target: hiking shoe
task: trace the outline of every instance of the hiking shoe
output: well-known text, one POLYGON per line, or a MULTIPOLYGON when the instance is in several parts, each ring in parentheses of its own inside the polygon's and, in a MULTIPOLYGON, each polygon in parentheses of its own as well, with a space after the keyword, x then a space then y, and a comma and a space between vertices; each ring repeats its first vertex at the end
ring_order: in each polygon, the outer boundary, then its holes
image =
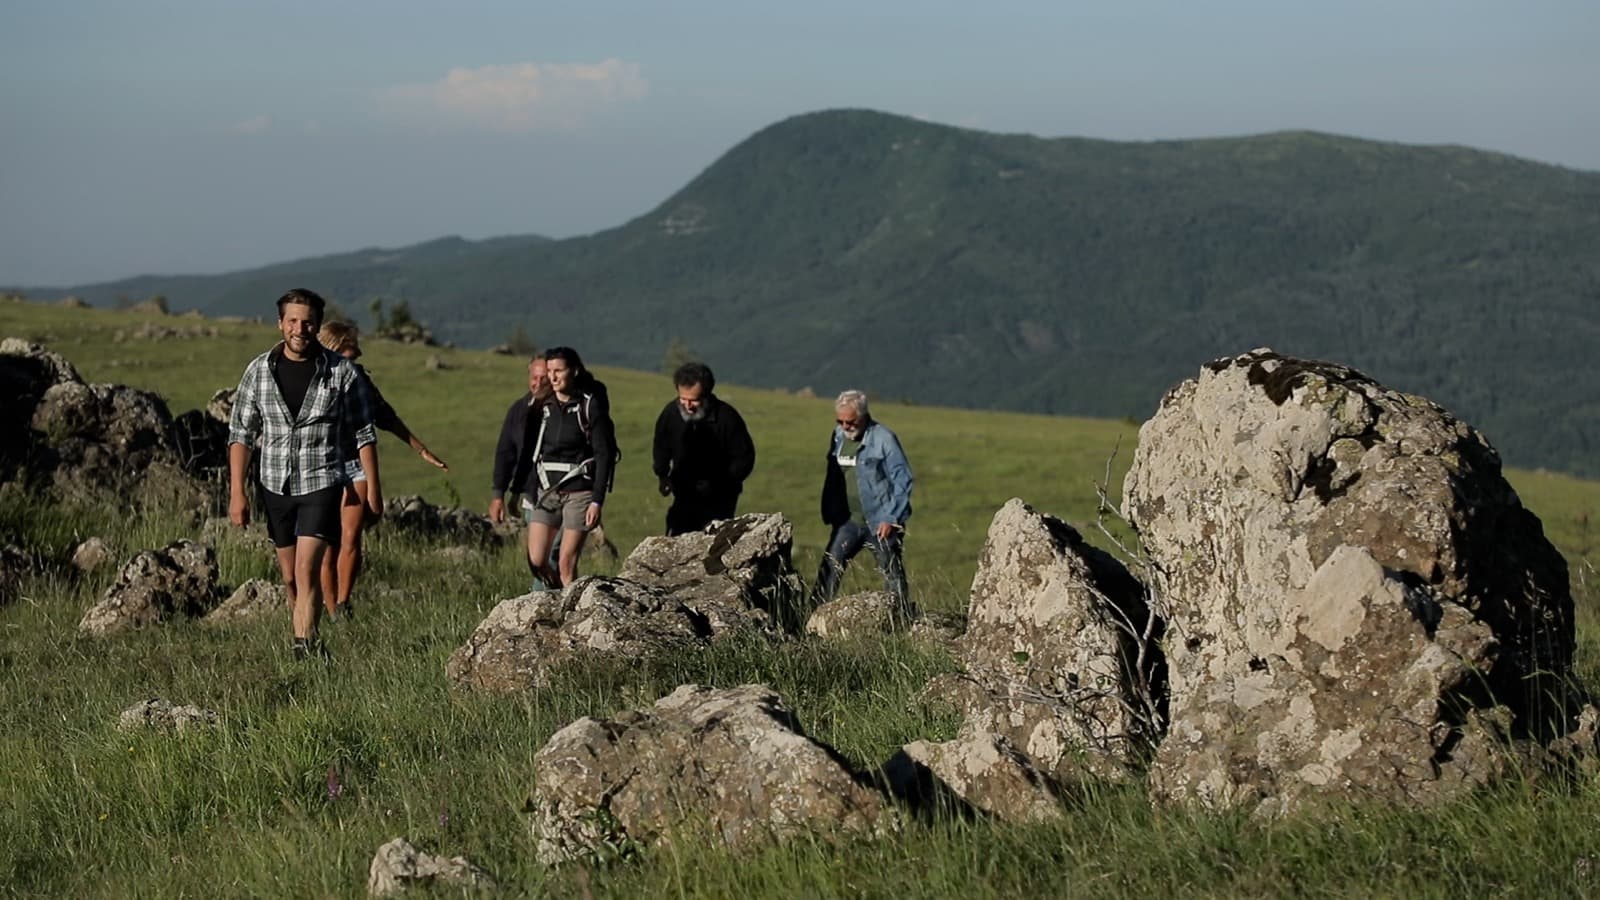
POLYGON ((292 658, 297 662, 318 661, 326 663, 331 659, 331 655, 321 640, 317 639, 295 638, 291 650, 292 658))
POLYGON ((353 621, 356 616, 353 602, 348 601, 343 604, 336 605, 333 610, 329 615, 332 620, 353 621))

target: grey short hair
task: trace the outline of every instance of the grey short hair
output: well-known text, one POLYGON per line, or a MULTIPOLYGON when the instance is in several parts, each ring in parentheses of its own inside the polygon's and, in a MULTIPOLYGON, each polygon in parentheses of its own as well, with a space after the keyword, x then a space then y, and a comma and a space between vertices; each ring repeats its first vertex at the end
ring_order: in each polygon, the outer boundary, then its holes
POLYGON ((867 394, 859 390, 844 390, 835 401, 835 410, 848 408, 855 412, 862 419, 870 418, 867 394))

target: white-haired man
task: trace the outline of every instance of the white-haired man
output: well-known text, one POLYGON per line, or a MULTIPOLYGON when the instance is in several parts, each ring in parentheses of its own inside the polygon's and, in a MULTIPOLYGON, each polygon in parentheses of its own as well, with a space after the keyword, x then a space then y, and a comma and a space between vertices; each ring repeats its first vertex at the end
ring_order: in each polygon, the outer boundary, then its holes
POLYGON ((855 389, 841 392, 835 403, 835 428, 830 438, 821 501, 822 520, 832 528, 827 550, 820 564, 812 595, 812 606, 832 600, 848 562, 864 547, 872 549, 888 591, 895 597, 897 616, 905 621, 916 614, 909 598, 903 559, 904 528, 910 515, 913 479, 908 460, 895 433, 870 417, 867 394, 855 389))

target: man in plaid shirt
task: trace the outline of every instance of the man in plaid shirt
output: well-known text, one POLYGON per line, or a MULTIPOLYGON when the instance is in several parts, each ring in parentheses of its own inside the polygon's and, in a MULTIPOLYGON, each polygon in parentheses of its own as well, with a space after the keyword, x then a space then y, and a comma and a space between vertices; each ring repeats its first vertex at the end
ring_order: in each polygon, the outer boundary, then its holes
POLYGON ((322 609, 320 571, 324 553, 340 540, 340 506, 346 491, 355 494, 345 473, 342 436, 353 431, 360 463, 368 481, 367 506, 372 517, 380 516, 383 508, 376 449, 376 435, 368 398, 352 365, 340 355, 324 349, 316 337, 324 316, 325 300, 311 290, 293 289, 277 300, 278 324, 284 340, 246 366, 233 405, 229 436, 230 520, 241 528, 250 522, 245 480, 253 450, 259 454, 259 477, 267 529, 277 549, 279 568, 291 598, 295 657, 324 653, 316 638, 318 612, 322 609))

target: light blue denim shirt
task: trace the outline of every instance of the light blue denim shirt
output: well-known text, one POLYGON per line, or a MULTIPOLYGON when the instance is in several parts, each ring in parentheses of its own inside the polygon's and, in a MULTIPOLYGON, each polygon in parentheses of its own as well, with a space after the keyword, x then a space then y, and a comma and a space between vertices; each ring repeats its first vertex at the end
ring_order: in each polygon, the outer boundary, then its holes
MULTIPOLYGON (((888 427, 873 421, 864 432, 856 459, 855 469, 864 516, 869 527, 884 523, 903 526, 911 514, 912 473, 906 456, 897 437, 888 427)), ((837 456, 845 440, 842 429, 835 427, 829 457, 837 456)))

